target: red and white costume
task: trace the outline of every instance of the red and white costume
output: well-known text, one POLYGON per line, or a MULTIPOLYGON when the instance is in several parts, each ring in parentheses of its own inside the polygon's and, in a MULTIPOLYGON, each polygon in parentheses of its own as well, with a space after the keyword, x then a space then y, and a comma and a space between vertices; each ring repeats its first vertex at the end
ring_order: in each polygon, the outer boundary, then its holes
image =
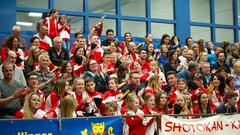
POLYGON ((120 113, 121 107, 123 103, 122 99, 120 102, 119 100, 123 95, 123 93, 119 90, 114 91, 116 90, 108 90, 108 91, 104 93, 103 98, 103 103, 111 102, 114 101, 112 102, 116 101, 117 105, 117 113, 118 115, 122 114, 120 113))
MULTIPOLYGON (((96 90, 93 92, 89 92, 88 90, 86 95, 82 95, 84 96, 81 98, 85 98, 89 100, 90 98, 91 102, 90 103, 86 103, 86 105, 84 109, 86 113, 92 113, 92 111, 94 112, 96 113, 93 113, 97 116, 101 116, 100 115, 100 113, 102 114, 104 114, 104 107, 100 107, 100 112, 101 113, 97 112, 95 112, 96 110, 98 109, 94 101, 94 98, 102 98, 102 94, 98 92, 96 90)), ((102 103, 101 106, 104 106, 102 103)))
POLYGON ((49 47, 52 47, 52 43, 51 39, 47 36, 45 36, 42 38, 38 35, 40 34, 35 34, 37 35, 33 35, 40 38, 40 47, 39 48, 44 50, 47 51, 48 51, 49 47))
POLYGON ((66 41, 70 40, 70 35, 71 29, 69 25, 67 24, 62 24, 61 22, 59 23, 58 24, 58 28, 59 36, 64 40, 68 40, 66 41))
MULTIPOLYGON (((41 109, 37 109, 33 116, 33 118, 38 119, 46 119, 45 114, 46 116, 46 112, 41 109)), ((15 113, 14 119, 23 119, 24 117, 24 112, 22 108, 20 111, 16 112, 16 115, 15 113)))
MULTIPOLYGON (((147 117, 145 118, 147 123, 146 127, 147 127, 146 131, 146 135, 154 135, 157 130, 157 124, 156 120, 152 117, 147 117)), ((149 110, 149 108, 145 106, 143 109, 144 114, 147 115, 151 115, 149 114, 156 115, 157 113, 158 112, 154 109, 155 110, 149 110)))
MULTIPOLYGON (((123 131, 123 135, 146 135, 146 124, 147 126, 146 120, 142 119, 138 116, 134 116, 136 117, 127 117, 126 119, 126 123, 124 123, 123 131)), ((141 110, 139 109, 135 112, 131 110, 128 110, 125 115, 144 115, 144 112, 141 110)))
POLYGON ((52 91, 49 96, 48 96, 46 100, 45 111, 48 112, 49 110, 56 109, 60 103, 60 96, 54 91, 52 91))
POLYGON ((57 36, 58 36, 58 30, 57 23, 58 25, 57 20, 58 19, 51 19, 50 17, 46 17, 43 22, 43 24, 47 26, 48 28, 48 36, 52 39, 57 36))
POLYGON ((76 107, 76 111, 80 111, 79 110, 83 111, 85 106, 85 102, 84 104, 83 101, 87 101, 87 96, 88 98, 87 93, 85 90, 80 94, 82 95, 77 95, 77 93, 76 92, 72 92, 70 93, 74 98, 75 99, 77 100, 78 104, 77 109, 76 107))

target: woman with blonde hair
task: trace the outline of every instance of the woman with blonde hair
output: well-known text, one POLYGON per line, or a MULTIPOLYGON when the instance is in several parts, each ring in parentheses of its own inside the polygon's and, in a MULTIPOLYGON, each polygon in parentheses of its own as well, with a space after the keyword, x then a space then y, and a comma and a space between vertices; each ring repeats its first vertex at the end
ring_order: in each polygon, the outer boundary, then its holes
POLYGON ((14 118, 21 119, 39 119, 44 118, 45 113, 46 114, 43 110, 39 109, 39 108, 41 104, 41 99, 40 95, 34 92, 35 93, 31 93, 27 96, 26 96, 23 108, 18 112, 15 114, 14 118))
POLYGON ((68 82, 64 79, 60 79, 58 80, 57 80, 53 89, 49 96, 47 97, 46 102, 45 111, 50 111, 48 110, 54 109, 58 106, 61 99, 65 97, 68 93, 67 94, 66 90, 68 87, 68 82))
POLYGON ((27 76, 28 73, 36 70, 38 66, 38 60, 40 49, 38 46, 32 46, 29 50, 27 59, 26 60, 24 66, 25 64, 24 71, 25 76, 27 76))
POLYGON ((157 75, 152 75, 149 80, 148 85, 146 88, 146 94, 150 94, 154 95, 154 97, 160 92, 162 92, 161 87, 161 85, 159 85, 159 76, 157 75))
POLYGON ((60 107, 59 105, 60 112, 60 116, 58 116, 62 118, 67 117, 77 117, 77 114, 75 112, 77 106, 77 102, 76 101, 73 97, 68 95, 69 96, 65 96, 60 102, 60 107))

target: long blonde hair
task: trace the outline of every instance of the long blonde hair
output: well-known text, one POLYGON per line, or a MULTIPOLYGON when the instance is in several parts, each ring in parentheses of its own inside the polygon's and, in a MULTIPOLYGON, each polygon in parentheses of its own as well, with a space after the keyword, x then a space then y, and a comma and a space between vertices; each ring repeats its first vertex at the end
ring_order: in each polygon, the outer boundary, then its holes
MULTIPOLYGON (((38 94, 34 92, 32 93, 30 93, 30 94, 26 96, 23 108, 24 118, 25 119, 33 119, 34 117, 33 118, 34 113, 35 109, 34 111, 33 109, 30 105, 30 101, 33 95, 36 95, 41 99, 39 94, 38 94)), ((40 102, 41 104, 41 101, 40 102)))
POLYGON ((60 117, 73 117, 73 112, 75 111, 77 104, 76 100, 71 96, 69 95, 65 96, 60 102, 60 117))
POLYGON ((38 46, 32 46, 29 50, 28 57, 26 61, 27 64, 31 66, 35 63, 33 62, 38 62, 38 60, 34 59, 34 58, 33 54, 34 56, 34 52, 37 48, 38 49, 40 48, 38 46))

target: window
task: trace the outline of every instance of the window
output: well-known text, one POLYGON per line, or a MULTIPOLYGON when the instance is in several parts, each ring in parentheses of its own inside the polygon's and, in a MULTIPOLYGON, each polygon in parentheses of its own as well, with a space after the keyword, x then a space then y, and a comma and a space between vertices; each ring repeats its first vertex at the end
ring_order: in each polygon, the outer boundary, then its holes
POLYGON ((133 37, 144 37, 146 33, 146 23, 144 22, 136 21, 132 21, 122 20, 122 34, 121 34, 123 37, 125 32, 129 32, 131 33, 133 37))
POLYGON ((220 24, 233 25, 233 1, 231 0, 214 0, 215 6, 215 20, 216 24, 220 24))
POLYGON ((88 1, 89 3, 89 12, 102 13, 112 14, 116 14, 116 0, 90 0, 88 1))
POLYGON ((68 22, 71 28, 71 33, 75 33, 79 31, 84 29, 84 26, 83 23, 84 25, 83 20, 84 22, 83 17, 75 16, 73 16, 67 15, 68 19, 68 22))
POLYGON ((131 16, 146 17, 146 10, 145 6, 146 8, 145 0, 121 0, 121 14, 125 16, 131 16))
POLYGON ((200 39, 204 39, 206 41, 211 41, 211 31, 210 27, 205 27, 195 26, 191 26, 191 37, 192 37, 194 41, 198 41, 200 39))
MULTIPOLYGON (((107 29, 113 29, 116 36, 116 20, 112 19, 104 19, 103 24, 103 28, 102 35, 105 35, 107 29)), ((89 18, 89 29, 90 29, 96 24, 99 22, 100 18, 89 18)))
POLYGON ((161 35, 167 34, 171 36, 175 35, 174 34, 174 25, 172 24, 156 23, 151 23, 151 27, 152 33, 155 39, 156 38, 160 38, 163 36, 161 35))
POLYGON ((151 0, 151 18, 155 18, 168 19, 174 19, 174 15, 173 11, 174 13, 173 6, 173 0, 151 0))
POLYGON ((48 0, 16 0, 17 4, 17 7, 23 7, 38 8, 42 8, 47 9, 48 7, 48 0))
POLYGON ((54 8, 56 8, 62 10, 78 11, 83 11, 83 0, 54 0, 54 8))
POLYGON ((220 42, 227 41, 233 43, 234 41, 234 31, 231 29, 216 28, 216 42, 220 42))
POLYGON ((190 21, 197 22, 203 22, 210 23, 210 1, 208 0, 190 0, 190 21))
MULTIPOLYGON (((30 14, 29 14, 30 12, 17 12, 16 15, 16 22, 17 20, 16 24, 20 26, 23 32, 24 31, 36 31, 36 25, 38 21, 42 19, 39 15, 39 17, 37 16, 30 16, 30 14)), ((40 14, 42 13, 37 13, 40 14)))

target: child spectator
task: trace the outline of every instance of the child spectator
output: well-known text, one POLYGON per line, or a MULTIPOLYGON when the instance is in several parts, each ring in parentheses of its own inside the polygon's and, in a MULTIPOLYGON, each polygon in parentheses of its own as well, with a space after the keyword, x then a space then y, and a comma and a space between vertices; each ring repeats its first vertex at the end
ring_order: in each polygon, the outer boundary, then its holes
POLYGON ((113 77, 110 77, 108 83, 109 89, 105 94, 104 92, 103 99, 103 103, 111 102, 115 102, 117 105, 117 113, 119 116, 121 108, 121 107, 123 103, 124 102, 120 100, 123 95, 123 94, 120 90, 116 89, 118 88, 118 83, 117 78, 113 77))
POLYGON ((140 108, 140 103, 138 98, 136 94, 134 93, 129 93, 127 97, 127 101, 126 105, 127 109, 126 115, 137 115, 133 117, 127 117, 125 121, 126 121, 126 123, 123 130, 124 133, 122 134, 135 135, 146 135, 146 123, 144 123, 144 113, 140 108))
POLYGON ((106 114, 105 112, 106 116, 116 116, 117 114, 117 104, 114 102, 108 102, 105 104, 105 108, 106 114))
POLYGON ((64 14, 60 16, 59 19, 58 28, 59 36, 63 39, 62 46, 64 48, 69 52, 71 47, 70 46, 70 35, 71 29, 68 23, 67 22, 67 16, 64 14))
POLYGON ((48 37, 49 37, 53 40, 57 35, 58 37, 58 26, 57 28, 58 21, 57 23, 58 19, 57 21, 58 15, 58 10, 56 9, 51 9, 49 13, 49 17, 46 17, 43 22, 43 24, 47 26, 48 30, 48 37))
MULTIPOLYGON (((144 114, 147 115, 151 115, 149 114, 155 115, 157 114, 157 110, 155 108, 155 97, 151 94, 146 94, 144 97, 145 105, 143 109, 144 114)), ((146 121, 147 123, 146 127, 147 127, 146 131, 146 135, 154 135, 157 130, 157 124, 154 117, 146 117, 146 121)))

